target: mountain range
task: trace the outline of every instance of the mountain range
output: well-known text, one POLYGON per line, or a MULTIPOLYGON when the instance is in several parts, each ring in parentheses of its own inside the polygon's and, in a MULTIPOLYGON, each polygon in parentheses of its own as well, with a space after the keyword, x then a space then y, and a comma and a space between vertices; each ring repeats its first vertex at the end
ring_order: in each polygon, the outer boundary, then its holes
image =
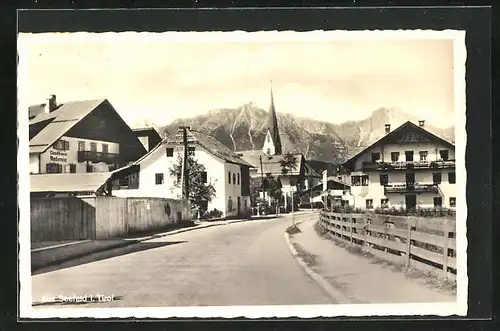
MULTIPOLYGON (((319 121, 309 118, 296 117, 290 114, 278 113, 278 122, 283 150, 302 153, 308 159, 318 160, 337 164, 343 162, 384 135, 386 122, 393 129, 407 121, 411 121, 415 123, 422 119, 406 113, 398 108, 390 108, 382 107, 373 111, 368 118, 357 121, 350 121, 339 124, 319 121)), ((165 126, 157 129, 163 137, 175 132, 181 124, 213 136, 234 151, 251 150, 261 150, 267 130, 268 112, 260 108, 255 103, 251 102, 236 108, 226 108, 211 110, 204 114, 195 117, 178 119, 165 126)), ((454 142, 454 126, 442 129, 425 122, 425 128, 429 131, 450 142, 454 142)))

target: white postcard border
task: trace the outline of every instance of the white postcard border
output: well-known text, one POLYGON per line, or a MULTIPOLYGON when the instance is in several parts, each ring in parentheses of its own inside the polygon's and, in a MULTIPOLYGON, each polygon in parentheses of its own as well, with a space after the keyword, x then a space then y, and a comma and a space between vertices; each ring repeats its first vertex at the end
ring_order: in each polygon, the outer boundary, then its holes
MULTIPOLYGON (((29 166, 29 149, 28 120, 25 112, 18 111, 18 180, 19 228, 19 279, 20 285, 19 312, 21 318, 74 318, 83 317, 106 318, 125 318, 129 317, 144 318, 194 317, 205 318, 236 318, 241 317, 252 318, 297 317, 303 318, 345 316, 353 317, 368 316, 401 316, 426 315, 449 316, 454 315, 465 316, 467 312, 467 293, 468 289, 466 219, 467 219, 465 149, 467 141, 466 125, 465 68, 466 55, 465 38, 465 31, 446 30, 440 31, 425 30, 365 31, 351 31, 337 30, 327 31, 296 32, 292 31, 228 32, 191 32, 139 33, 135 32, 113 33, 59 33, 58 43, 86 43, 94 41, 98 38, 110 43, 130 43, 131 39, 136 43, 177 42, 207 43, 214 42, 286 41, 291 42, 366 39, 372 40, 401 39, 454 39, 455 140, 456 144, 457 202, 456 234, 457 250, 457 301, 453 303, 393 304, 314 305, 194 307, 109 308, 59 308, 37 309, 32 307, 31 280, 30 232, 29 201, 29 176, 27 170, 29 166)), ((34 34, 20 34, 18 38, 18 50, 32 43, 55 42, 46 38, 48 34, 36 34, 36 39, 30 38, 34 34)), ((22 83, 27 80, 27 67, 18 64, 18 89, 22 89, 22 83)), ((18 104, 19 109, 26 109, 26 105, 18 104)), ((20 51, 20 62, 22 63, 23 55, 20 51)))

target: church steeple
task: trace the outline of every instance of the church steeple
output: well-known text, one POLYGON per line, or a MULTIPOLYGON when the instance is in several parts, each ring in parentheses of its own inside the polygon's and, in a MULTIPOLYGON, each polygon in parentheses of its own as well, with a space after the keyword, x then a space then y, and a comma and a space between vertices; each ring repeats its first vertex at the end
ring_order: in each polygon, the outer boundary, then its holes
POLYGON ((280 137, 276 112, 274 104, 273 92, 272 87, 272 80, 271 82, 271 99, 269 112, 268 127, 268 131, 266 135, 266 140, 264 143, 263 152, 267 154, 276 155, 282 155, 282 149, 280 137))

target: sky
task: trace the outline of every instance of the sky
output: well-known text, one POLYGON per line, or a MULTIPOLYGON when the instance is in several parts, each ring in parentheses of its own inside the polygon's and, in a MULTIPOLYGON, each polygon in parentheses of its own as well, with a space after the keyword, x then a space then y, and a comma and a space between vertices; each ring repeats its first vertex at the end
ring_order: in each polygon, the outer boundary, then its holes
POLYGON ((203 114, 212 109, 237 107, 249 102, 254 102, 263 109, 269 109, 271 80, 276 111, 333 123, 365 119, 378 107, 396 107, 409 114, 414 113, 440 127, 448 127, 454 123, 454 62, 453 43, 452 39, 329 38, 307 38, 279 37, 272 40, 263 37, 267 33, 261 33, 259 38, 246 41, 242 38, 225 38, 230 34, 212 33, 187 38, 181 33, 160 38, 161 34, 106 34, 56 33, 20 35, 18 50, 19 56, 19 73, 18 95, 20 109, 27 109, 28 105, 43 103, 50 94, 56 94, 58 102, 107 98, 131 126, 141 126, 145 123, 166 124, 180 117, 190 117, 203 114))

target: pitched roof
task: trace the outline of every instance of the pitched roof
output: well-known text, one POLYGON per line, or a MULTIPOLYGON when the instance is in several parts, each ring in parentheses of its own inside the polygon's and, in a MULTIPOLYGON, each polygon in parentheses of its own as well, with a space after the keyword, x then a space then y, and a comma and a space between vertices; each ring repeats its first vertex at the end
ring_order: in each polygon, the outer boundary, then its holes
POLYGON ((268 129, 270 132, 275 148, 276 153, 281 154, 282 150, 282 148, 278 125, 277 117, 275 109, 272 89, 271 87, 271 100, 269 114, 268 125, 268 129))
POLYGON ((378 145, 384 144, 389 142, 399 136, 404 132, 408 130, 413 130, 419 133, 423 137, 432 141, 437 141, 450 148, 454 149, 455 145, 446 140, 415 124, 410 121, 408 121, 403 124, 394 130, 390 132, 369 146, 365 148, 349 159, 342 165, 348 167, 359 157, 366 151, 378 145))
MULTIPOLYGON (((256 169, 257 167, 257 173, 270 174, 273 176, 281 176, 283 175, 280 161, 284 160, 285 155, 275 155, 269 156, 259 151, 242 151, 237 153, 242 156, 240 157, 243 159, 249 163, 253 164, 256 169), (262 171, 261 168, 261 157, 262 159, 262 171)), ((295 169, 293 169, 289 175, 299 175, 301 170, 301 166, 304 159, 302 154, 296 153, 298 154, 291 154, 296 157, 295 164, 295 169)))
MULTIPOLYGON (((226 146, 212 136, 196 131, 189 129, 187 131, 187 140, 188 144, 198 144, 216 157, 226 162, 231 163, 252 167, 254 166, 238 156, 226 146)), ((165 139, 148 153, 134 163, 139 164, 146 158, 162 146, 166 144, 176 144, 183 145, 183 134, 182 130, 177 130, 179 131, 165 139)))
POLYGON ((113 173, 111 172, 97 172, 93 173, 69 173, 47 174, 38 174, 30 175, 30 192, 95 192, 105 184, 111 177, 113 173))
MULTIPOLYGON (((30 153, 42 153, 74 126, 98 106, 105 101, 108 101, 105 99, 100 99, 98 100, 90 100, 69 102, 59 105, 57 109, 49 113, 42 112, 28 122, 30 126, 37 124, 42 126, 44 122, 48 123, 30 140, 30 153)), ((31 106, 34 107, 39 107, 43 105, 31 106)))

